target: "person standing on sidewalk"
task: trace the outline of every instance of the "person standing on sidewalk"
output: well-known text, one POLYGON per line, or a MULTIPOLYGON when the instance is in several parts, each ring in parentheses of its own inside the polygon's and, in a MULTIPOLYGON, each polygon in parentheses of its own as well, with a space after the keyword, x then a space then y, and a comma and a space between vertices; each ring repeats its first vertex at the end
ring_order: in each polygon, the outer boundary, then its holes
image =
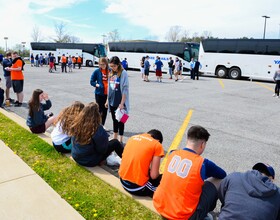
POLYGON ((276 83, 275 88, 275 93, 273 95, 275 98, 277 95, 277 98, 280 98, 279 96, 280 84, 280 66, 279 64, 279 68, 275 73, 273 79, 276 83))
POLYGON ((12 65, 12 63, 11 52, 7 52, 5 58, 3 60, 2 64, 3 66, 4 76, 6 83, 5 96, 7 97, 5 98, 9 103, 13 100, 10 97, 10 89, 12 86, 11 76, 11 72, 7 70, 6 71, 6 67, 11 67, 12 65))
POLYGON ((104 127, 106 120, 108 108, 104 107, 107 100, 108 88, 108 78, 109 70, 108 61, 106 57, 101 57, 99 60, 99 68, 94 71, 91 76, 90 82, 91 86, 95 87, 95 99, 97 103, 99 106, 99 112, 102 118, 102 124, 104 127))

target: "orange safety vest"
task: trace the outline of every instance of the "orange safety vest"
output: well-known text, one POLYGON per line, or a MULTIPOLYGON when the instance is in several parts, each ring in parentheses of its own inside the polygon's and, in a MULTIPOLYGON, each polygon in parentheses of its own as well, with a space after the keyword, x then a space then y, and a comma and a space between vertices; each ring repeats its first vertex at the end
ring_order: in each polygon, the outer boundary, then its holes
POLYGON ((67 59, 66 56, 62 56, 61 59, 61 63, 66 63, 67 59))
POLYGON ((201 177, 201 169, 204 159, 204 158, 197 154, 186 150, 176 150, 169 155, 163 175, 161 182, 155 193, 153 197, 153 202, 154 206, 159 213, 164 217, 168 219, 189 219, 195 211, 199 201, 202 191, 202 187, 204 183, 203 179, 201 177))
POLYGON ((76 63, 76 58, 74 57, 73 56, 72 61, 73 64, 76 63))
MULTIPOLYGON (((24 80, 24 76, 22 70, 20 71, 11 71, 11 80, 24 80)), ((12 68, 18 68, 18 67, 22 68, 23 63, 19 58, 13 65, 12 63, 12 68)))
POLYGON ((77 62, 77 63, 81 63, 82 61, 81 57, 78 57, 77 62))

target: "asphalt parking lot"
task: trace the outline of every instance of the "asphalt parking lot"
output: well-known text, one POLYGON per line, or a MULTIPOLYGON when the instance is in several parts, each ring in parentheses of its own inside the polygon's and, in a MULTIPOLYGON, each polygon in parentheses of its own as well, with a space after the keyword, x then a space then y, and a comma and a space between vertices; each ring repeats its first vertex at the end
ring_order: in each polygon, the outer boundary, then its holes
MULTIPOLYGON (((172 144, 184 148, 186 141, 184 126, 188 128, 193 125, 200 125, 206 128, 211 135, 203 156, 208 158, 224 168, 227 172, 238 171, 244 171, 251 168, 255 163, 260 161, 268 163, 274 167, 276 172, 276 182, 279 186, 280 159, 279 128, 280 120, 279 116, 280 104, 280 99, 273 98, 274 84, 270 83, 244 80, 237 81, 226 79, 221 80, 216 78, 206 77, 200 77, 199 81, 191 81, 188 76, 184 76, 185 80, 176 82, 168 79, 168 75, 164 74, 162 83, 157 83, 153 72, 151 73, 150 82, 142 82, 140 72, 134 71, 128 71, 130 87, 130 102, 131 106, 130 117, 125 127, 125 140, 135 134, 142 133, 154 128, 161 130, 164 138, 163 145, 167 151, 172 144), (184 133, 182 141, 176 135, 179 131, 184 133), (189 123, 185 120, 188 114, 189 123)), ((24 106, 19 108, 9 107, 8 110, 13 111, 25 118, 27 114, 27 103, 34 89, 40 88, 49 94, 53 106, 50 111, 56 115, 63 108, 78 100, 86 103, 94 101, 94 88, 89 84, 90 77, 94 69, 90 68, 75 69, 72 73, 49 73, 47 67, 31 67, 26 64, 24 73, 25 77, 24 88, 24 106)), ((112 129, 111 115, 108 115, 105 127, 112 129)), ((3 72, 1 68, 2 87, 4 87, 3 72)), ((11 98, 15 98, 13 92, 11 98)))

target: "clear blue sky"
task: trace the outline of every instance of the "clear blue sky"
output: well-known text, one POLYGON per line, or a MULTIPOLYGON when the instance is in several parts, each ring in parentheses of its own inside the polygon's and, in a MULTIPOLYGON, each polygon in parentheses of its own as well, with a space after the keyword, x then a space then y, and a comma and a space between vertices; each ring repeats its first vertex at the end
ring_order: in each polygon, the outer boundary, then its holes
POLYGON ((32 40, 31 34, 34 26, 39 28, 44 41, 51 41, 51 38, 55 36, 54 29, 54 25, 61 22, 65 23, 68 33, 80 38, 84 42, 103 42, 102 35, 107 33, 115 29, 119 30, 120 38, 124 40, 141 39, 145 39, 165 41, 166 34, 170 27, 176 25, 181 26, 188 36, 193 36, 195 33, 200 34, 205 31, 210 32, 214 37, 225 38, 247 37, 262 38, 264 26, 264 19, 261 15, 267 15, 272 18, 267 19, 266 38, 280 38, 280 25, 279 0, 261 0, 256 2, 255 0, 229 0, 225 1, 221 0, 198 0, 194 1, 186 0, 169 1, 157 0, 49 0, 0 0, 0 12, 2 19, 0 26, 0 47, 5 47, 5 42, 4 37, 8 37, 8 47, 12 48, 16 44, 20 44, 25 41, 27 48, 32 40))

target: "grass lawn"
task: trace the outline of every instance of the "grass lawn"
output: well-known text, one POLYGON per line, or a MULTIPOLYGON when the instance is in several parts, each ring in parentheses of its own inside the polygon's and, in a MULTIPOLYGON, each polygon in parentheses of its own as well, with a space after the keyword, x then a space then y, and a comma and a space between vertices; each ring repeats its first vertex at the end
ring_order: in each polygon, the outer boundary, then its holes
POLYGON ((21 127, 11 120, 0 113, 0 139, 8 146, 34 170, 39 175, 59 194, 82 215, 86 219, 145 219, 160 219, 160 217, 143 206, 102 181, 84 168, 79 166, 64 155, 57 153, 53 147, 35 135, 21 127))

